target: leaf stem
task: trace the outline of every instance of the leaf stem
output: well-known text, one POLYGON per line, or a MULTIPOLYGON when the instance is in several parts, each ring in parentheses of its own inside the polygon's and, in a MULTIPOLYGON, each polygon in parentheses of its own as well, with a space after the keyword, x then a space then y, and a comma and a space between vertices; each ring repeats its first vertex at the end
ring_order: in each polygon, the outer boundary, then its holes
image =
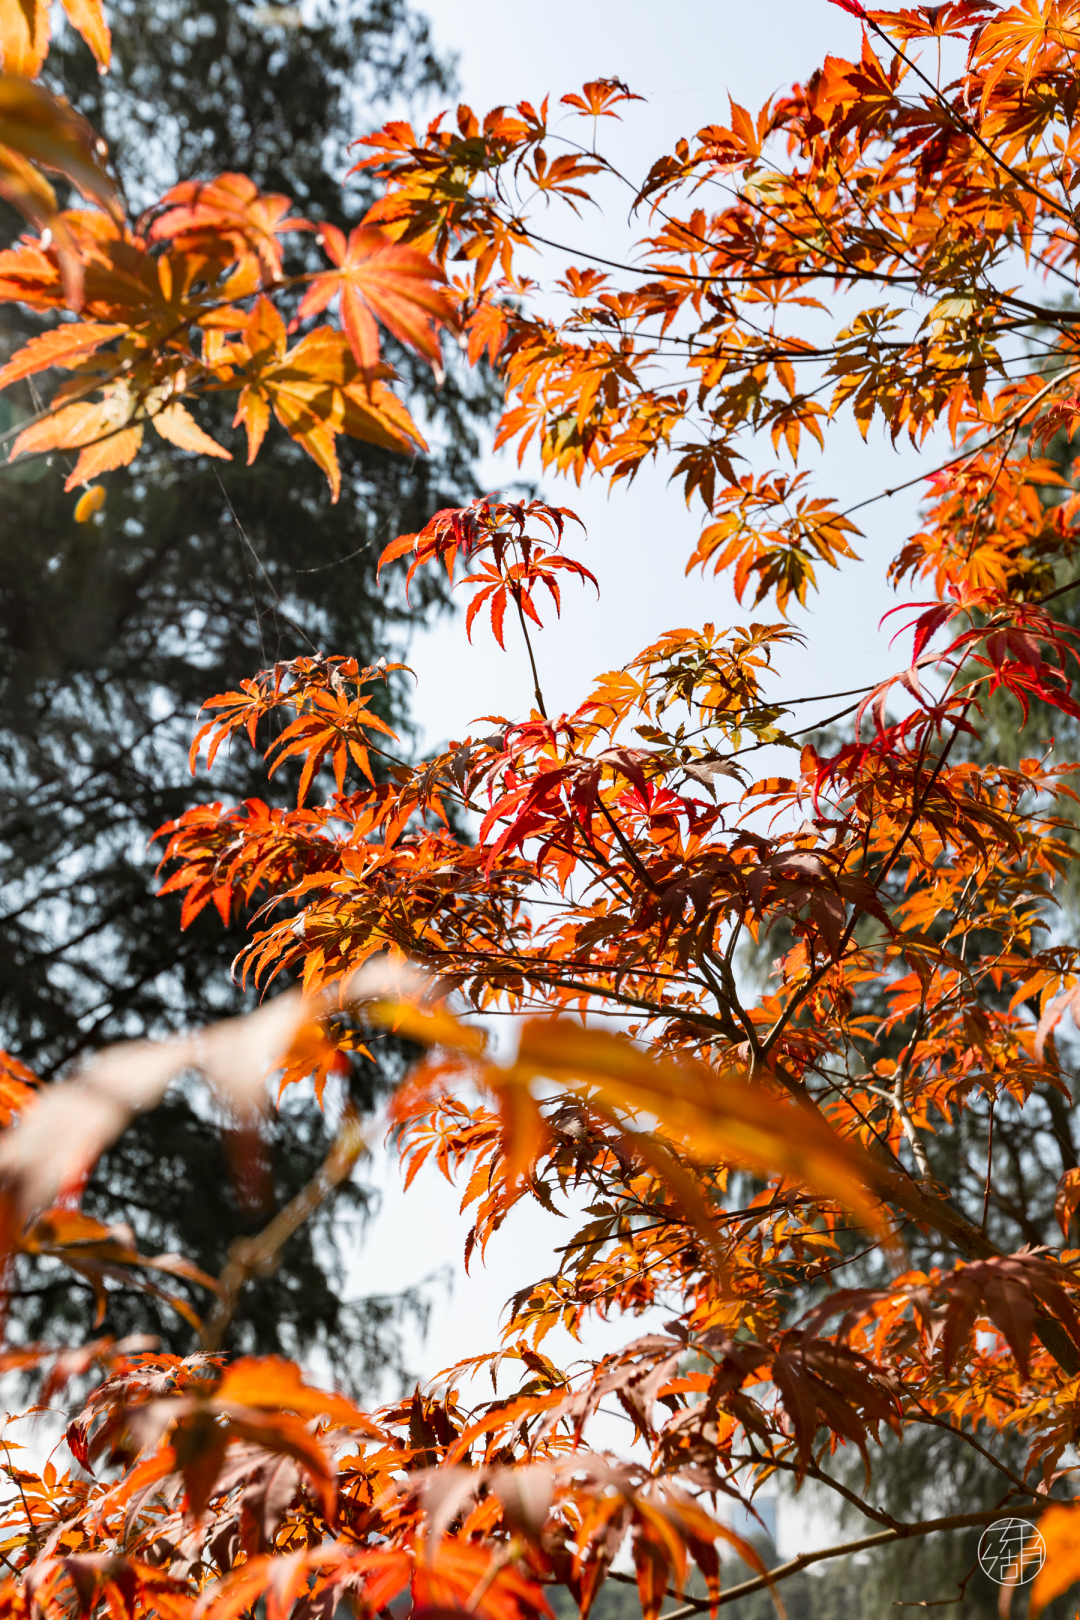
POLYGON ((528 654, 534 686, 534 695, 539 711, 544 719, 549 719, 540 687, 537 667, 529 634, 527 628, 520 598, 520 589, 514 585, 510 586, 511 591, 528 654))
POLYGON ((255 1237, 239 1239, 231 1245, 228 1261, 220 1276, 222 1296, 202 1333, 204 1349, 211 1352, 219 1349, 234 1315, 241 1294, 251 1276, 273 1270, 280 1250, 350 1174, 367 1146, 356 1115, 351 1107, 346 1109, 336 1138, 326 1159, 310 1182, 255 1237))

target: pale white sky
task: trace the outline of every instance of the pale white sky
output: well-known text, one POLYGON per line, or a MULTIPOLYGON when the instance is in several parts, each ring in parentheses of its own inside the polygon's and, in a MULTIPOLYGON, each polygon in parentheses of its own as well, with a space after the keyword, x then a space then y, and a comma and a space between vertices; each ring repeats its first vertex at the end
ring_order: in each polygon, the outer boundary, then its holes
MULTIPOLYGON (((432 0, 426 8, 438 46, 457 53, 462 95, 480 113, 497 104, 560 95, 594 76, 619 76, 648 100, 627 110, 623 126, 606 125, 625 173, 642 177, 655 157, 708 122, 728 122, 727 91, 754 111, 767 96, 810 72, 828 50, 850 55, 859 50, 856 21, 824 0, 676 0, 662 7, 644 0, 546 0, 540 7, 520 0, 432 0)), ((588 524, 589 542, 576 551, 601 581, 599 606, 591 589, 566 588, 563 620, 538 638, 538 661, 549 709, 571 708, 586 695, 592 676, 618 665, 672 626, 746 622, 726 585, 683 573, 700 524, 662 474, 645 472, 631 490, 608 495, 599 483, 582 489, 543 480, 545 498, 575 508, 588 524)), ((397 1166, 381 1160, 375 1173, 385 1198, 350 1282, 359 1291, 393 1290, 447 1264, 455 1277, 451 1294, 436 1293, 430 1333, 416 1360, 426 1373, 496 1343, 501 1306, 526 1279, 553 1268, 553 1247, 573 1230, 536 1207, 518 1213, 491 1242, 488 1263, 465 1278, 461 1259, 468 1221, 457 1212, 457 1196, 431 1171, 403 1198, 397 1166)), ((862 566, 828 577, 811 611, 797 618, 809 641, 805 652, 785 659, 777 691, 791 695, 855 687, 898 666, 876 623, 896 600, 884 586, 884 569, 916 515, 915 498, 903 495, 867 511, 862 566)), ((469 647, 460 617, 418 634, 409 655, 419 679, 413 707, 430 744, 466 734, 472 717, 494 712, 520 716, 532 705, 525 661, 496 647, 488 631, 478 629, 469 647)), ((911 476, 918 463, 910 450, 896 452, 875 432, 865 447, 852 429, 839 428, 831 435, 818 486, 846 505, 911 476)), ((580 227, 552 211, 553 236, 580 244, 626 243, 625 220, 589 214, 580 227)), ((809 1513, 781 1513, 780 1541, 785 1556, 819 1540, 822 1526, 809 1513)), ((591 1332, 587 1349, 592 1355, 633 1339, 643 1324, 624 1321, 591 1332)), ((492 489, 516 476, 513 463, 490 457, 484 473, 492 489)), ((565 1336, 553 1334, 543 1347, 557 1359, 578 1354, 565 1336)), ((560 275, 569 257, 552 256, 535 274, 560 275)), ((770 446, 754 453, 755 467, 775 465, 770 446)), ((534 459, 524 470, 539 479, 534 459)), ((776 617, 763 606, 756 617, 776 617)))

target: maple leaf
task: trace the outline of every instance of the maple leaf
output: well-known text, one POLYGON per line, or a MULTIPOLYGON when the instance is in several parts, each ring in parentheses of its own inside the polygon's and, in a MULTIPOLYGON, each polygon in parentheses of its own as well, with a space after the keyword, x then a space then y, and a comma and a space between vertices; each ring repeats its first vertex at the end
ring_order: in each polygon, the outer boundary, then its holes
POLYGON ((56 1574, 69 1582, 84 1613, 92 1612, 98 1602, 104 1601, 107 1612, 117 1620, 130 1616, 142 1605, 160 1615, 162 1620, 180 1620, 188 1614, 188 1598, 185 1582, 150 1564, 109 1551, 80 1553, 60 1559, 56 1574))
POLYGON ((280 1556, 271 1554, 251 1558, 205 1590, 195 1610, 196 1620, 234 1620, 263 1598, 269 1620, 286 1620, 298 1595, 304 1592, 315 1575, 314 1595, 332 1601, 354 1592, 375 1612, 389 1604, 411 1584, 412 1570, 408 1555, 401 1550, 373 1551, 336 1545, 280 1556))
POLYGON ((594 117, 620 117, 613 108, 622 102, 634 100, 639 101, 644 98, 631 92, 623 81, 615 78, 601 78, 586 83, 580 93, 567 93, 560 98, 561 104, 568 105, 583 115, 594 117))
POLYGON ((144 427, 134 419, 138 406, 126 384, 120 383, 110 390, 105 399, 97 403, 77 402, 61 406, 22 431, 11 446, 9 460, 24 454, 40 454, 53 450, 79 450, 80 454, 63 487, 68 491, 108 470, 130 464, 142 443, 144 427))
POLYGON ((32 79, 37 75, 48 51, 50 36, 49 6, 46 0, 19 0, 14 4, 4 6, 0 14, 0 65, 5 73, 18 74, 32 79))
POLYGON ((270 301, 261 295, 243 332, 249 358, 244 373, 249 379, 239 393, 236 420, 247 428, 250 464, 258 451, 269 422, 270 411, 325 472, 336 502, 340 492, 340 472, 334 445, 335 435, 341 432, 404 454, 428 448, 408 411, 382 380, 390 372, 377 367, 374 374, 358 366, 346 335, 321 326, 288 350, 284 322, 270 301))
MULTIPOLYGON (((82 269, 74 240, 58 210, 55 193, 40 169, 56 171, 117 219, 122 217, 117 192, 101 161, 105 148, 86 121, 69 104, 16 72, 0 73, 0 193, 17 211, 39 228, 51 230, 59 252, 67 301, 71 308, 79 308, 82 294, 82 269)), ((3 16, 22 12, 22 0, 8 0, 3 16)))
POLYGON ((996 0, 950 0, 950 3, 920 7, 899 12, 875 11, 866 14, 874 24, 892 36, 905 41, 927 38, 962 37, 965 25, 981 21, 998 9, 996 0))
POLYGON ((1080 1506, 1072 1502, 1052 1504, 1038 1521, 1037 1528, 1044 1544, 1044 1560, 1033 1581, 1029 1598, 1028 1613, 1035 1620, 1055 1598, 1067 1592, 1080 1578, 1080 1506))
MULTIPOLYGON (((11 0, 0 9, 0 64, 5 72, 35 78, 43 65, 49 48, 51 30, 47 0, 11 0)), ((101 71, 109 65, 111 53, 111 37, 104 15, 102 0, 63 0, 63 7, 68 20, 90 47, 101 71)))
POLYGON ((14 74, 0 75, 0 145, 64 177, 118 220, 122 217, 115 185, 102 166, 103 145, 86 120, 62 99, 14 74))
POLYGON ((381 1439, 381 1432, 368 1416, 342 1395, 316 1388, 306 1383, 296 1365, 282 1357, 247 1357, 238 1359, 226 1370, 214 1393, 214 1399, 224 1411, 229 1406, 275 1410, 284 1409, 306 1418, 325 1417, 335 1424, 381 1439))
POLYGON ((1059 1183, 1054 1205, 1054 1215, 1063 1237, 1067 1242, 1069 1226, 1076 1211, 1080 1204, 1080 1171, 1074 1168, 1065 1172, 1059 1183))
POLYGON ((32 1101, 39 1082, 35 1074, 22 1062, 7 1052, 0 1051, 0 1126, 7 1127, 21 1110, 32 1101))
POLYGON ((174 400, 152 414, 150 420, 159 436, 178 447, 191 452, 206 454, 219 459, 231 459, 231 454, 200 428, 195 420, 180 402, 174 400))
POLYGON ((1027 1378, 1036 1301, 1047 1307, 1065 1326, 1071 1338, 1080 1344, 1080 1322, 1063 1286, 1068 1274, 1058 1273, 1050 1261, 1022 1250, 1018 1255, 971 1263, 957 1269, 941 1280, 949 1300, 941 1346, 946 1370, 953 1364, 978 1315, 983 1313, 1004 1336, 1018 1363, 1022 1376, 1027 1378))
POLYGON ((539 193, 549 193, 563 197, 577 211, 573 198, 592 202, 589 192, 570 182, 601 172, 602 166, 574 154, 565 154, 550 160, 543 148, 537 148, 534 154, 532 165, 527 167, 526 171, 539 193))
MULTIPOLYGON (((23 454, 72 449, 80 449, 80 454, 64 485, 66 492, 112 469, 131 463, 143 441, 144 420, 149 419, 160 437, 182 449, 230 460, 230 453, 203 431, 179 400, 170 400, 163 404, 152 396, 139 400, 123 380, 105 389, 105 398, 98 402, 76 402, 58 407, 22 431, 11 446, 10 460, 23 454)), ((87 518, 97 508, 85 508, 87 518)))
POLYGON ((196 244, 206 235, 230 240, 238 253, 254 253, 268 283, 282 277, 281 234, 312 229, 301 217, 286 217, 293 203, 285 195, 263 193, 248 176, 226 172, 209 181, 183 181, 168 190, 158 206, 166 210, 154 218, 147 233, 151 242, 170 240, 182 247, 196 244))
MULTIPOLYGON (((869 1190, 875 1179, 871 1164, 809 1111, 786 1107, 771 1090, 740 1084, 734 1075, 720 1089, 709 1074, 688 1066, 666 1065, 639 1053, 631 1044, 600 1031, 575 1031, 570 1024, 537 1019, 523 1025, 516 1063, 504 1072, 489 1065, 484 1077, 500 1096, 541 1076, 589 1088, 609 1108, 651 1115, 700 1154, 730 1155, 759 1169, 783 1170, 854 1209, 869 1226, 880 1229, 881 1216, 869 1190)), ((508 1118, 511 1133, 506 1152, 525 1163, 543 1137, 537 1133, 535 1104, 529 1111, 525 1098, 508 1118), (524 1132, 528 1139, 524 1145, 517 1138, 524 1132)), ((452 1031, 441 1024, 435 1029, 409 1005, 392 1005, 382 1015, 396 1028, 416 1039, 450 1040, 452 1031)))
POLYGON ((111 35, 104 14, 103 0, 62 0, 63 8, 69 22, 81 35, 93 53, 100 71, 104 71, 109 65, 111 57, 111 35))
POLYGON ((354 227, 348 238, 335 226, 323 225, 318 239, 337 269, 317 275, 304 294, 297 312, 298 321, 325 309, 335 296, 339 299, 340 318, 357 365, 366 371, 377 367, 380 358, 376 317, 395 337, 421 354, 436 370, 440 370, 440 353, 434 323, 455 327, 454 310, 440 284, 446 282, 444 272, 426 256, 409 247, 395 243, 381 231, 363 226, 354 227))
POLYGON ((309 1585, 312 1568, 318 1566, 319 1557, 303 1550, 284 1556, 270 1554, 250 1559, 219 1584, 210 1586, 198 1605, 197 1617, 211 1616, 213 1620, 234 1620, 250 1608, 260 1599, 264 1599, 268 1620, 287 1620, 299 1596, 309 1585))
POLYGON ((1072 1020, 1075 1027, 1080 1028, 1080 983, 1066 989, 1057 997, 1047 1003, 1042 1011, 1036 1031, 1034 1045, 1035 1055, 1038 1061, 1043 1061, 1046 1042, 1067 1011, 1071 1012, 1072 1020))
POLYGON ((198 1267, 177 1254, 146 1256, 139 1253, 129 1226, 108 1226, 80 1212, 62 1207, 44 1211, 18 1241, 19 1252, 58 1259, 90 1282, 98 1302, 97 1326, 102 1322, 109 1303, 104 1285, 106 1278, 123 1279, 127 1286, 150 1295, 171 1307, 191 1326, 201 1331, 202 1321, 186 1300, 138 1273, 150 1270, 184 1278, 213 1293, 221 1293, 220 1285, 198 1267))
POLYGON ((0 369, 0 389, 16 381, 41 372, 53 366, 63 366, 94 353, 104 344, 127 330, 123 323, 82 322, 66 324, 32 338, 0 369))

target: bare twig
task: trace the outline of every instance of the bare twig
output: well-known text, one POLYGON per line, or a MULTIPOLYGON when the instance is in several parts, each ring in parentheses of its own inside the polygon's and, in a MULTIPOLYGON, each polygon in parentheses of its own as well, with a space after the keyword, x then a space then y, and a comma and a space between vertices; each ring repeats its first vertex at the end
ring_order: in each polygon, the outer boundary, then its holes
MULTIPOLYGON (((904 1540, 918 1538, 945 1530, 973 1528, 992 1522, 1002 1511, 1002 1503, 992 1508, 974 1513, 954 1515, 935 1520, 903 1525, 852 1541, 801 1554, 769 1571, 766 1575, 753 1578, 728 1589, 714 1599, 689 1600, 663 1616, 663 1620, 682 1620, 710 1609, 712 1603, 727 1604, 766 1588, 820 1561, 851 1555, 904 1540)), ((1008 1512, 1015 1517, 1035 1517, 1044 1513, 1046 1505, 1044 1500, 1036 1505, 1009 1505, 1008 1512)))
POLYGON ((218 1350, 230 1324, 244 1287, 253 1275, 268 1274, 275 1266, 280 1249, 351 1174, 356 1163, 367 1147, 356 1113, 349 1107, 345 1112, 337 1136, 325 1161, 311 1181, 254 1237, 239 1239, 231 1245, 229 1260, 219 1276, 223 1293, 203 1332, 203 1347, 209 1351, 218 1350))

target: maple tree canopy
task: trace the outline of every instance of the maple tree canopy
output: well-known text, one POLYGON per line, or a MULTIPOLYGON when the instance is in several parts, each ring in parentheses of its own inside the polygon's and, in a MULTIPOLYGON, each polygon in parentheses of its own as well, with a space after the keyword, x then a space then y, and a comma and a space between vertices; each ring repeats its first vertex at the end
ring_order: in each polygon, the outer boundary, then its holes
MULTIPOLYGON (((1054 608, 1078 583, 1070 443, 1080 422, 1077 318, 1080 0, 966 1, 891 13, 837 0, 863 24, 859 60, 835 59, 753 115, 741 106, 660 157, 627 197, 642 232, 633 261, 569 263, 553 297, 527 274, 558 228, 534 208, 629 184, 599 152, 599 131, 639 99, 613 78, 546 102, 388 125, 357 144, 384 193, 350 237, 323 229, 324 270, 285 278, 278 239, 306 223, 239 174, 175 187, 135 225, 125 220, 93 134, 37 84, 47 16, 3 0, 0 179, 34 230, 0 260, 0 295, 58 318, 0 370, 0 386, 54 368, 63 379, 9 455, 74 451, 75 519, 87 521, 149 428, 191 453, 230 456, 198 426, 200 395, 232 393, 252 458, 289 432, 336 482, 339 433, 410 451, 423 443, 379 354, 380 326, 437 366, 444 332, 499 369, 508 398, 498 437, 563 475, 628 480, 649 459, 665 464, 703 520, 689 566, 729 575, 747 622, 668 630, 563 715, 547 711, 539 631, 565 585, 590 584, 568 508, 489 496, 390 543, 383 566, 445 567, 470 596, 466 624, 528 662, 536 705, 413 766, 370 703, 387 670, 334 653, 281 662, 208 701, 191 760, 210 771, 223 745, 256 747, 297 782, 296 809, 207 803, 161 829, 163 890, 253 925, 236 975, 268 993, 258 1013, 167 1044, 117 1047, 50 1088, 8 1062, 0 1152, 5 1253, 55 1256, 95 1284, 102 1314, 119 1284, 164 1291, 202 1339, 186 1361, 104 1336, 76 1348, 10 1347, 4 1366, 44 1365, 48 1400, 78 1378, 86 1400, 66 1432, 76 1470, 14 1468, 0 1601, 16 1613, 237 1617, 264 1599, 269 1620, 350 1606, 371 1617, 408 1589, 415 1607, 517 1620, 548 1613, 553 1584, 588 1609, 627 1544, 646 1620, 698 1570, 707 1590, 675 1612, 714 1610, 816 1560, 945 1532, 970 1540, 1001 1514, 1040 1521, 1047 1556, 1030 1589, 1033 1616, 1080 1579, 1080 1505, 1072 1497, 1080 1408, 1076 1157, 1053 1190, 1061 1242, 1006 1204, 993 1130, 1071 1102, 1060 1023, 1080 1007, 1080 954, 1054 916, 1054 893, 1072 872, 1070 760, 977 761, 967 744, 995 693, 1077 718, 1078 635, 1054 608), (213 1279, 81 1214, 76 1195, 97 1155, 182 1072, 197 1068, 236 1117, 237 1176, 250 1174, 269 1073, 324 1089, 343 1053, 391 1028, 429 1048, 391 1109, 411 1183, 425 1165, 461 1182, 480 1255, 516 1204, 588 1196, 587 1217, 550 1277, 521 1280, 495 1350, 370 1415, 278 1359, 230 1361, 221 1348, 247 1281, 350 1172, 364 1139, 348 1111, 323 1172, 213 1279), (847 734, 830 754, 803 740, 797 704, 770 685, 775 652, 800 640, 794 617, 831 568, 856 566, 860 532, 842 497, 813 493, 810 462, 833 419, 925 446, 923 523, 894 560, 900 669, 831 717, 847 734), (782 1475, 860 1501, 840 1476, 845 1454, 873 1467, 889 1437, 931 1425, 977 1453, 996 1481, 996 1499, 916 1522, 862 1500, 868 1533, 771 1571, 724 1522, 722 1504, 782 1475), (549 1331, 664 1306, 664 1327, 570 1373, 544 1352, 549 1331), (614 1399, 634 1425, 626 1456, 596 1448, 594 1419, 614 1399), (516 1056, 494 1061, 478 1013, 518 1014, 516 1056), (58 213, 40 167, 57 168, 101 207, 58 213), (773 961, 767 989, 751 993, 738 966, 748 940, 773 961), (758 1572, 724 1591, 719 1552, 731 1548, 758 1572), (778 471, 746 471, 750 436, 773 446, 778 471), (756 754, 780 746, 791 774, 755 778, 756 754), (462 1390, 482 1368, 497 1391, 467 1408, 462 1390)), ((66 6, 104 60, 108 42, 95 0, 66 6)))

